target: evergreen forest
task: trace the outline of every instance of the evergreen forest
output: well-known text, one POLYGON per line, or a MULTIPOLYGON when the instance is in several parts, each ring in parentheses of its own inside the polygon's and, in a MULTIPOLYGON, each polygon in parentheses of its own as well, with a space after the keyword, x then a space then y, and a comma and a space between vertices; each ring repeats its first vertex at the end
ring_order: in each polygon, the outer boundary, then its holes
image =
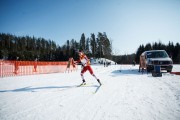
POLYGON ((142 52, 149 50, 166 50, 169 56, 173 59, 173 63, 178 64, 180 63, 180 44, 178 43, 169 42, 168 44, 165 44, 161 42, 148 43, 145 45, 142 44, 138 47, 136 52, 132 54, 128 55, 113 55, 112 50, 113 49, 112 42, 107 36, 105 32, 101 33, 102 32, 99 32, 96 37, 94 33, 90 33, 90 37, 86 37, 84 33, 83 32, 81 36, 79 41, 74 39, 68 40, 61 46, 57 44, 52 40, 48 40, 44 38, 39 38, 28 36, 18 36, 10 34, 0 33, 0 59, 9 60, 13 60, 32 61, 36 60, 41 61, 66 61, 71 57, 73 57, 76 61, 78 58, 78 56, 77 52, 79 51, 83 51, 90 59, 90 57, 97 58, 105 58, 113 60, 119 64, 131 64, 133 60, 134 61, 139 64, 139 57, 142 52))
POLYGON ((86 38, 84 32, 81 36, 80 40, 78 41, 77 41, 73 39, 69 40, 61 46, 57 44, 52 40, 48 40, 43 38, 39 38, 27 36, 17 36, 10 34, 0 33, 0 59, 9 60, 23 60, 32 61, 36 60, 43 61, 66 61, 70 58, 68 57, 72 57, 75 59, 79 58, 78 57, 77 51, 82 51, 89 57, 93 57, 100 58, 102 57, 109 58, 110 60, 112 49, 111 43, 107 36, 105 32, 100 34, 100 31, 96 37, 94 33, 91 34, 91 36, 86 38))

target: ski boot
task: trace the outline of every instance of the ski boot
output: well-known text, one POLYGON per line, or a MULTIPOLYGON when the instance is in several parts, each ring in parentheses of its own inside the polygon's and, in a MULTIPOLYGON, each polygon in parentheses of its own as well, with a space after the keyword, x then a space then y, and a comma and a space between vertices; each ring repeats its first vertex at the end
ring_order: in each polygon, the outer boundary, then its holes
POLYGON ((85 85, 86 85, 86 82, 83 78, 83 81, 80 85, 80 86, 85 85))
POLYGON ((97 80, 101 87, 102 84, 98 78, 97 80))

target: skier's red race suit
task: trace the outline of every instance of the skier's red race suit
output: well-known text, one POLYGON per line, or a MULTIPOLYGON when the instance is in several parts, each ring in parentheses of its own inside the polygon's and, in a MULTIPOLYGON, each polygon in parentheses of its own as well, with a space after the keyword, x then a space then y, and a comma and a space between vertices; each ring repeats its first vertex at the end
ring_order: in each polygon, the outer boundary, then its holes
POLYGON ((91 74, 93 74, 93 71, 90 65, 90 61, 87 57, 87 56, 83 54, 81 55, 80 56, 80 57, 78 61, 77 60, 78 64, 80 61, 83 67, 83 69, 81 71, 82 74, 88 70, 90 73, 91 74))

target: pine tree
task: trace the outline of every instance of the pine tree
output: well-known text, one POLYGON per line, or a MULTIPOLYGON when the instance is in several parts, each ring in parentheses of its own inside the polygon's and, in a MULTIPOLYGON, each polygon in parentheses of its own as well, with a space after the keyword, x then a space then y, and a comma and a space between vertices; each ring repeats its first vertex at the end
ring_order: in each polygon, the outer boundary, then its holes
POLYGON ((89 55, 90 55, 90 52, 89 45, 90 47, 89 43, 90 45, 89 41, 90 42, 89 38, 87 38, 85 44, 85 53, 89 55))
POLYGON ((145 51, 152 50, 152 47, 150 43, 147 43, 145 46, 145 51))
POLYGON ((94 56, 95 58, 95 54, 97 50, 96 47, 97 49, 96 39, 94 33, 92 33, 91 36, 90 41, 90 45, 93 58, 94 56))
POLYGON ((103 54, 103 48, 102 50, 103 44, 102 46, 103 42, 103 37, 102 33, 99 32, 98 34, 98 38, 96 39, 97 45, 97 57, 100 58, 104 57, 103 54))
POLYGON ((80 51, 84 51, 85 49, 85 42, 86 40, 84 32, 81 36, 80 43, 80 51))
POLYGON ((145 51, 145 48, 143 44, 141 45, 140 45, 136 53, 135 59, 136 63, 139 63, 140 60, 139 59, 140 55, 145 51))

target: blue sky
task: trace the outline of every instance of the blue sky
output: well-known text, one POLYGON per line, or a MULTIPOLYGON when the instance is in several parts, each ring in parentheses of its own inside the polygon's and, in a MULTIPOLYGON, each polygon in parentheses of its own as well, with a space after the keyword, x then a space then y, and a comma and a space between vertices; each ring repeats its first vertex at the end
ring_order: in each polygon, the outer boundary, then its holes
POLYGON ((99 32, 106 32, 107 36, 112 40, 113 48, 113 52, 116 54, 128 54, 135 53, 140 44, 144 44, 156 42, 160 41, 165 44, 168 44, 169 41, 176 43, 180 41, 180 0, 0 0, 0 32, 6 33, 10 33, 19 36, 23 36, 27 35, 31 36, 40 37, 53 40, 60 46, 65 44, 67 40, 76 39, 74 40, 79 41, 82 33, 85 33, 86 38, 90 37, 91 33, 97 34, 99 32))

